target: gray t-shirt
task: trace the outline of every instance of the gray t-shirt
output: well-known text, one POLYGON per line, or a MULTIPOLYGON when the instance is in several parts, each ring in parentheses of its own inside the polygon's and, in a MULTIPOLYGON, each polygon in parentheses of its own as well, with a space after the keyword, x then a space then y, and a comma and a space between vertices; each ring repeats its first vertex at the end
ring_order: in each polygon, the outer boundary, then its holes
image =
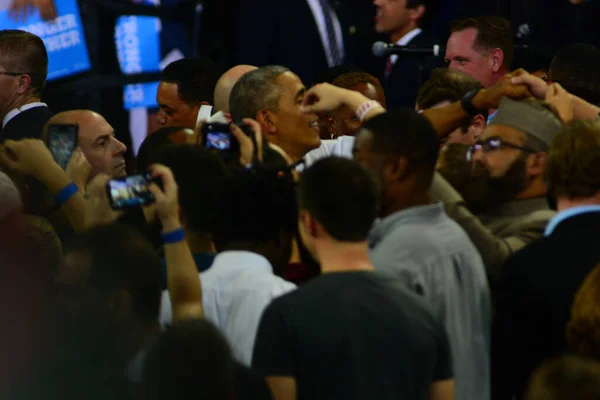
POLYGON ((453 366, 456 389, 456 399, 467 400, 486 400, 490 398, 490 338, 491 308, 489 288, 482 259, 464 231, 446 215, 442 203, 410 208, 391 215, 377 222, 370 235, 371 259, 376 269, 399 277, 411 288, 428 300, 435 314, 444 325, 447 331, 453 356, 453 366))

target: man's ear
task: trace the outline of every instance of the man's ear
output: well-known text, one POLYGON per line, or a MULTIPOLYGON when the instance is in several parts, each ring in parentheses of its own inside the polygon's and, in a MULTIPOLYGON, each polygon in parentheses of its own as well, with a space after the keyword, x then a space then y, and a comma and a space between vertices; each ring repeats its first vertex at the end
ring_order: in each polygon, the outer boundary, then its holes
POLYGON ((490 56, 491 62, 491 67, 494 72, 497 72, 502 68, 504 59, 504 55, 503 50, 499 49, 501 48, 497 48, 492 51, 490 56))
POLYGON ((261 110, 257 113, 256 120, 261 126, 263 133, 274 135, 277 131, 277 116, 272 112, 268 110, 261 110))
POLYGON ((486 125, 486 120, 484 116, 480 114, 479 114, 474 117, 473 118, 471 123, 470 130, 472 130, 474 140, 477 140, 483 133, 485 129, 486 125))
POLYGON ((397 182, 403 180, 408 171, 408 161, 406 157, 393 157, 388 160, 384 165, 383 172, 383 177, 387 183, 397 182))
POLYGON ((31 77, 28 75, 21 75, 18 80, 18 84, 17 93, 19 94, 23 94, 27 92, 30 89, 31 85, 31 77))
POLYGON ((548 154, 543 152, 536 152, 538 153, 532 154, 528 157, 527 166, 527 172, 529 176, 536 177, 544 174, 547 165, 548 159, 548 154))
POLYGON ((318 232, 316 220, 312 216, 308 211, 304 210, 300 213, 301 224, 302 222, 304 233, 313 238, 318 237, 318 232))
POLYGON ((409 18, 414 21, 417 21, 422 19, 425 14, 427 8, 423 5, 419 5, 419 6, 413 8, 409 8, 408 11, 409 18))

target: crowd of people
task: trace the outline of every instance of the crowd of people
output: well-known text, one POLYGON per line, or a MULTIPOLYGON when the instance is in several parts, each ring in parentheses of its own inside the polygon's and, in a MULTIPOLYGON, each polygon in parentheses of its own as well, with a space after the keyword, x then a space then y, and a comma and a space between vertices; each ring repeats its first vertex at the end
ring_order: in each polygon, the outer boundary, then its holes
MULTIPOLYGON (((43 41, 29 32, 0 30, 0 264, 1 268, 0 313, 6 319, 0 334, 0 393, 6 399, 176 399, 193 396, 204 399, 274 399, 556 400, 600 398, 600 83, 600 50, 590 45, 572 44, 557 52, 551 63, 533 72, 514 67, 511 25, 501 17, 487 16, 454 21, 445 52, 447 68, 432 66, 426 84, 413 80, 416 62, 392 55, 381 80, 355 66, 341 64, 343 52, 328 53, 329 69, 320 71, 320 83, 307 87, 293 66, 240 64, 222 74, 208 58, 184 58, 166 66, 157 93, 159 129, 146 137, 133 160, 105 117, 91 110, 72 110, 54 114, 42 100, 48 61, 43 41), (54 126, 70 126, 77 137, 65 169, 59 166, 48 142, 54 126), (210 147, 210 132, 217 132, 223 146, 210 147), (114 194, 128 192, 127 201, 115 201, 114 194)), ((424 2, 377 0, 376 29, 401 46, 423 34, 419 26, 427 11, 424 2)))

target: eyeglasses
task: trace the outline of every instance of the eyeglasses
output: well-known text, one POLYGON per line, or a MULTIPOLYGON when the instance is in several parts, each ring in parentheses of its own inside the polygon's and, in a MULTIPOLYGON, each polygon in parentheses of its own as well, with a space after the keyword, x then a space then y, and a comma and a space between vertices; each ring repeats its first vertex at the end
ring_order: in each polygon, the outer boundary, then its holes
POLYGON ((14 76, 29 75, 34 75, 34 74, 26 72, 0 72, 0 75, 14 76))
POLYGON ((520 150, 529 153, 536 153, 537 151, 529 147, 525 147, 514 144, 503 140, 498 138, 491 138, 489 139, 476 141, 468 150, 466 156, 468 161, 472 161, 473 155, 476 151, 481 150, 485 152, 497 151, 503 148, 510 148, 520 150))

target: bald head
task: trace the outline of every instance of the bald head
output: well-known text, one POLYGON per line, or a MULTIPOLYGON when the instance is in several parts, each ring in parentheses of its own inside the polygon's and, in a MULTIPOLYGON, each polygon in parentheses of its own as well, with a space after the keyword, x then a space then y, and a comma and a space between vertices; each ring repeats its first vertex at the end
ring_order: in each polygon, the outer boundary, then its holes
POLYGON ((249 65, 239 65, 232 68, 223 74, 218 81, 215 90, 214 100, 215 104, 215 111, 222 111, 225 113, 230 113, 229 100, 233 87, 242 76, 251 71, 257 69, 257 67, 249 65))
POLYGON ((73 110, 60 113, 55 115, 49 120, 44 129, 44 138, 47 138, 48 125, 61 124, 78 125, 78 144, 83 153, 92 167, 92 171, 89 178, 90 180, 99 173, 105 173, 114 177, 126 175, 124 155, 127 147, 114 136, 114 130, 110 124, 99 114, 90 110, 73 110))

